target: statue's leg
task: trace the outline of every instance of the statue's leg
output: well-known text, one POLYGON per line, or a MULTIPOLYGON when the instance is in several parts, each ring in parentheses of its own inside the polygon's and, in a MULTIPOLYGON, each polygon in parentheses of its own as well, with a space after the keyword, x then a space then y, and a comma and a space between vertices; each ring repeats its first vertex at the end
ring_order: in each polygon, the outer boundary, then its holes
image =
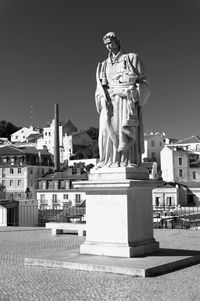
POLYGON ((119 167, 120 158, 120 154, 119 153, 113 144, 113 154, 111 167, 119 167))
POLYGON ((120 166, 122 167, 126 167, 128 164, 128 150, 125 150, 121 151, 121 157, 120 166))
POLYGON ((98 169, 101 168, 105 165, 106 149, 107 135, 108 137, 107 131, 104 120, 104 114, 103 110, 100 114, 99 132, 98 142, 99 152, 99 156, 100 156, 98 164, 94 167, 94 169, 98 169))
POLYGON ((134 143, 132 147, 131 146, 128 152, 128 166, 131 167, 135 167, 139 164, 136 163, 138 162, 136 156, 135 157, 136 153, 136 144, 134 143))

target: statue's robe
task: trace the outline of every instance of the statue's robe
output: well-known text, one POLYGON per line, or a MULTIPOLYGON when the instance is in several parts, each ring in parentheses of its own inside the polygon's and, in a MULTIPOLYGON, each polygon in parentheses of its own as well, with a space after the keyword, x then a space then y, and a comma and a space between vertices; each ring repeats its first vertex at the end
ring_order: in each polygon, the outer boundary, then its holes
POLYGON ((124 54, 120 51, 114 58, 109 56, 97 69, 97 87, 95 95, 97 110, 100 114, 99 135, 99 148, 100 158, 98 167, 111 166, 116 163, 120 166, 120 162, 115 161, 120 157, 115 154, 119 154, 123 151, 127 151, 127 161, 131 164, 140 164, 141 159, 141 155, 144 151, 144 139, 142 115, 142 111, 141 107, 145 104, 150 94, 150 89, 142 62, 138 55, 133 53, 124 54), (129 71, 134 80, 127 78, 123 81, 119 78, 121 73, 123 79, 124 71, 129 71))

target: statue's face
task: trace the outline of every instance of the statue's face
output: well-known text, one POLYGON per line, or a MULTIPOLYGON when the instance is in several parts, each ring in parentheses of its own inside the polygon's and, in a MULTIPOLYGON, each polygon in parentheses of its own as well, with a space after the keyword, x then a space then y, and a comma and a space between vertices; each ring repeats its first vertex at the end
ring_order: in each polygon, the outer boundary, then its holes
POLYGON ((113 40, 111 40, 106 43, 105 44, 105 45, 109 52, 113 52, 115 54, 119 51, 119 47, 117 43, 113 40))

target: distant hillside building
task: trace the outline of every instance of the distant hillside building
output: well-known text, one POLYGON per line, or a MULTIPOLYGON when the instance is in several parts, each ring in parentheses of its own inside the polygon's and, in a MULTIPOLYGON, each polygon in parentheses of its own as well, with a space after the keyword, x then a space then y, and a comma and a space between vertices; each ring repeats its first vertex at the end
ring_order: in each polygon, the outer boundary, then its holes
POLYGON ((141 166, 147 169, 149 173, 149 179, 153 179, 155 180, 159 178, 158 170, 157 166, 157 162, 143 162, 142 161, 141 166))
POLYGON ((11 135, 11 143, 21 143, 26 141, 27 137, 31 135, 32 134, 38 134, 40 132, 39 129, 37 129, 32 126, 28 127, 30 128, 24 127, 12 134, 11 135))
POLYGON ((157 162, 158 166, 159 169, 160 165, 160 153, 165 144, 166 138, 165 133, 160 133, 158 132, 154 133, 152 132, 148 134, 146 132, 144 135, 144 152, 142 155, 142 161, 145 162, 153 162, 153 161, 157 162))
POLYGON ((171 143, 169 144, 171 145, 179 147, 181 147, 185 150, 195 152, 200 153, 200 139, 197 135, 193 135, 193 136, 171 143))
MULTIPOLYGON (((60 162, 62 163, 67 160, 69 160, 70 156, 73 155, 76 150, 82 147, 86 147, 90 144, 94 142, 93 141, 87 133, 86 131, 78 131, 77 129, 69 119, 67 122, 64 122, 60 123, 59 128, 59 134, 60 156, 60 162)), ((37 148, 40 149, 46 147, 51 154, 54 154, 54 136, 55 122, 53 118, 52 122, 49 127, 45 127, 43 130, 43 137, 37 140, 37 148)))
POLYGON ((70 156, 75 155, 75 153, 79 150, 86 148, 94 142, 87 133, 86 131, 80 131, 69 135, 64 134, 66 135, 63 138, 63 148, 64 146, 63 159, 65 160, 69 160, 70 156))
POLYGON ((180 206, 187 206, 188 204, 188 187, 177 183, 169 182, 163 182, 160 186, 154 189, 153 189, 152 193, 153 203, 153 209, 156 210, 169 210, 174 209, 180 206))
POLYGON ((163 180, 169 182, 188 183, 197 182, 195 183, 200 183, 200 159, 198 154, 194 152, 188 151, 186 151, 183 147, 177 146, 168 145, 163 148, 161 152, 161 162, 162 176, 163 180))
POLYGON ((27 147, 19 148, 12 146, 5 146, 0 148, 0 182, 5 188, 6 194, 6 198, 9 199, 20 200, 34 196, 35 189, 37 188, 38 178, 43 174, 51 170, 53 165, 52 160, 52 156, 48 151, 44 150, 38 150, 31 147, 27 147))
POLYGON ((6 144, 10 144, 10 140, 9 142, 8 138, 2 137, 0 137, 0 146, 4 146, 6 144))

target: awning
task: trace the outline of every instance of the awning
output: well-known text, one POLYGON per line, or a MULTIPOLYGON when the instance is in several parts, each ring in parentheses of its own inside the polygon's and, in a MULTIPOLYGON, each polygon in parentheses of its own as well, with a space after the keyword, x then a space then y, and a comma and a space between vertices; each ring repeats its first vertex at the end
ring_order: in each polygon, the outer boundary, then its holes
POLYGON ((18 201, 12 200, 0 200, 0 206, 2 206, 8 209, 17 207, 19 203, 18 201))

